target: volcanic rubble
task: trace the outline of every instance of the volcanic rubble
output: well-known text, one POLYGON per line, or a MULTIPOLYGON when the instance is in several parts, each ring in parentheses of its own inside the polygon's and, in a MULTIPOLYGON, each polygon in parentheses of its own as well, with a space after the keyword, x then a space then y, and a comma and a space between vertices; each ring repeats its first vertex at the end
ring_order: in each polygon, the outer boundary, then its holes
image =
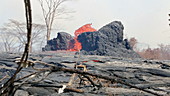
MULTIPOLYGON (((93 55, 108 56, 121 57, 125 57, 134 58, 139 57, 139 55, 133 51, 128 41, 128 40, 123 38, 123 32, 124 28, 123 24, 119 21, 114 21, 106 25, 97 31, 91 32, 83 32, 82 34, 78 35, 77 39, 81 44, 82 48, 81 50, 83 54, 88 55, 93 55)), ((65 32, 59 32, 57 38, 55 38, 51 40, 48 41, 47 44, 43 50, 44 51, 48 51, 65 50, 69 50, 75 47, 76 46, 75 42, 72 36, 69 34, 65 32)), ((82 27, 78 29, 80 29, 84 31, 86 29, 86 25, 82 27)), ((90 29, 89 27, 91 26, 87 26, 88 31, 90 29)), ((92 28, 91 28, 91 29, 95 30, 92 28)))
POLYGON ((73 48, 74 42, 74 41, 73 37, 69 34, 65 32, 61 32, 57 33, 57 38, 53 38, 53 39, 48 41, 46 46, 44 46, 46 47, 41 50, 45 51, 50 51, 63 50, 67 50, 73 48))
MULTIPOLYGON (((46 52, 30 54, 28 60, 45 62, 59 67, 66 68, 74 69, 74 65, 78 62, 87 67, 87 72, 95 74, 99 74, 103 76, 113 77, 115 80, 119 80, 135 86, 142 89, 147 90, 160 95, 166 95, 166 96, 170 95, 170 61, 166 61, 146 60, 139 58, 134 59, 126 58, 119 58, 111 56, 84 55, 83 54, 75 55, 75 52, 60 51, 54 53, 46 52)), ((17 90, 14 96, 88 96, 111 96, 115 95, 122 96, 155 96, 151 94, 131 87, 117 82, 110 82, 109 80, 105 80, 100 78, 96 78, 92 76, 88 76, 98 85, 102 85, 100 87, 92 86, 92 84, 88 82, 88 79, 80 84, 80 79, 78 78, 84 76, 76 75, 72 83, 72 85, 68 86, 69 81, 73 74, 74 73, 66 73, 61 71, 49 73, 33 69, 32 67, 28 67, 21 70, 18 74, 14 85, 21 85, 17 90), (35 76, 28 77, 24 79, 18 80, 17 79, 21 78, 30 74, 36 72, 41 72, 35 76), (63 93, 58 93, 63 85, 67 85, 63 93)), ((0 86, 2 86, 14 73, 18 65, 14 62, 17 58, 21 57, 21 54, 15 53, 0 53, 0 86)), ((39 63, 35 63, 34 67, 38 69, 39 68, 49 68, 49 66, 39 63)))
POLYGON ((100 29, 96 32, 87 32, 83 33, 78 36, 78 41, 81 42, 82 46, 82 51, 84 54, 93 55, 102 55, 107 56, 124 57, 129 57, 133 58, 138 57, 140 56, 134 52, 130 46, 130 45, 127 39, 124 39, 123 41, 123 33, 124 27, 121 22, 117 21, 114 21, 106 25, 100 29))

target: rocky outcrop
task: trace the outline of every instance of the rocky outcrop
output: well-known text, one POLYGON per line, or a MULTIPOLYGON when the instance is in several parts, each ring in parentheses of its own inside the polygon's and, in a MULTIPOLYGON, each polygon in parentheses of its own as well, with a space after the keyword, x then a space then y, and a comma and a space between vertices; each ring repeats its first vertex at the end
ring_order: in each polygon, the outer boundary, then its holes
POLYGON ((108 24, 97 31, 95 32, 89 32, 83 33, 80 35, 78 37, 79 42, 81 42, 82 46, 82 51, 84 54, 93 55, 105 55, 119 57, 139 57, 139 55, 134 52, 130 46, 127 40, 123 40, 123 33, 124 27, 121 22, 117 21, 115 21, 108 24))
MULTIPOLYGON (((47 44, 44 49, 42 50, 47 51, 66 50, 75 49, 75 45, 77 44, 75 41, 79 42, 82 44, 80 45, 82 49, 81 50, 83 54, 90 55, 102 55, 118 57, 125 57, 132 58, 139 57, 139 55, 135 52, 132 49, 127 39, 123 39, 123 33, 124 27, 120 21, 114 21, 106 25, 97 31, 91 32, 85 32, 79 35, 77 35, 76 40, 70 34, 63 32, 59 32, 57 38, 55 38, 47 42, 47 44), (78 41, 77 40, 78 38, 78 41)), ((80 27, 85 29, 87 27, 80 27)))
POLYGON ((59 32, 57 36, 58 37, 48 41, 46 46, 45 47, 44 49, 43 47, 43 51, 50 51, 63 50, 67 50, 73 48, 74 42, 73 37, 69 34, 65 32, 59 32))

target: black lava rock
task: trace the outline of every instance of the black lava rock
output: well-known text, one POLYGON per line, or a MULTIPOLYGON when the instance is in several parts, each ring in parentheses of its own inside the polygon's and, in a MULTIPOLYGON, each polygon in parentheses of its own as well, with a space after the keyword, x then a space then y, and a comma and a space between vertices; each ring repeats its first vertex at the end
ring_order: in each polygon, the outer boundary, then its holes
POLYGON ((72 48, 74 46, 70 46, 75 44, 71 44, 75 42, 74 41, 73 37, 69 34, 65 32, 59 32, 57 36, 58 37, 48 41, 46 46, 45 47, 44 49, 43 47, 43 51, 50 51, 63 50, 67 50, 72 48))
POLYGON ((95 32, 89 32, 83 33, 80 35, 78 37, 79 42, 81 42, 82 46, 82 53, 88 55, 103 55, 119 57, 139 57, 139 55, 133 51, 131 47, 130 46, 129 42, 125 39, 124 41, 123 38, 123 33, 124 27, 121 22, 117 21, 115 21, 108 24, 97 31, 95 32))

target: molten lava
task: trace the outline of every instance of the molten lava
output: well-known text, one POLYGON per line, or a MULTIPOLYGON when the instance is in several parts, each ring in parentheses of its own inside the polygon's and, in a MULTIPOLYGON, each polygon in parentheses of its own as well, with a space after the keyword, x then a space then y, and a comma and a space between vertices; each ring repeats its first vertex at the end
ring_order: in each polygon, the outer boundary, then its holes
POLYGON ((79 35, 86 32, 91 32, 98 31, 90 26, 93 24, 87 24, 83 26, 76 30, 74 34, 75 35, 74 39, 75 43, 74 44, 74 48, 72 49, 69 50, 71 51, 78 51, 82 49, 81 43, 77 40, 79 35))

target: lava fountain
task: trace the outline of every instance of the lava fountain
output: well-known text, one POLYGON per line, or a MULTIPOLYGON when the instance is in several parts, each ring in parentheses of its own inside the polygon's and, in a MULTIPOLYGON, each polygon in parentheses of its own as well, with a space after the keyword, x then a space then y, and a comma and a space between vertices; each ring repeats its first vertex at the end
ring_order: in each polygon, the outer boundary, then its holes
POLYGON ((78 51, 82 49, 82 47, 81 43, 77 40, 79 35, 86 32, 91 32, 98 31, 90 26, 93 24, 87 24, 85 25, 84 25, 75 31, 74 35, 75 35, 74 39, 75 43, 74 44, 74 48, 70 49, 70 51, 78 51))

